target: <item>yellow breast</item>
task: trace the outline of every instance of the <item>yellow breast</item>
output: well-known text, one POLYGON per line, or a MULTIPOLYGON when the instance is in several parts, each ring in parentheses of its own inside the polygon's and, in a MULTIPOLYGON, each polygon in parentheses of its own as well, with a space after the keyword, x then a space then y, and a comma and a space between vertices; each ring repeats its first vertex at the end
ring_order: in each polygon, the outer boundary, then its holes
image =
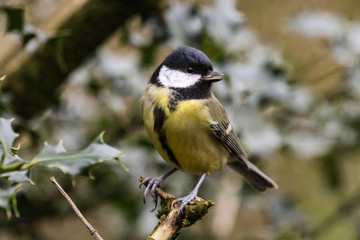
POLYGON ((211 120, 208 111, 204 103, 207 99, 201 100, 191 100, 179 101, 174 111, 170 111, 167 106, 169 101, 168 95, 165 89, 159 90, 160 88, 147 90, 148 94, 143 98, 143 117, 145 126, 155 147, 166 161, 178 168, 186 172, 194 174, 200 174, 205 173, 210 174, 219 169, 226 163, 229 158, 229 153, 218 141, 209 128, 211 120), (166 116, 162 127, 162 130, 166 137, 166 147, 170 148, 178 163, 178 167, 169 156, 169 149, 164 149, 164 145, 159 139, 159 134, 154 131, 154 110, 155 106, 161 107, 164 111, 166 116))

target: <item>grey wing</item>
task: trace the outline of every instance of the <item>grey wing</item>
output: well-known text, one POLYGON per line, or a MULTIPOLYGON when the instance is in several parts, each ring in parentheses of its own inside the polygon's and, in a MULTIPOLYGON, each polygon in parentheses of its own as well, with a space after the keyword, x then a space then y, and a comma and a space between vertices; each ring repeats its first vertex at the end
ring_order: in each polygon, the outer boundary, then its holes
POLYGON ((235 133, 231 127, 230 123, 219 123, 217 124, 211 124, 210 128, 211 128, 213 133, 221 142, 226 149, 234 154, 235 156, 231 158, 228 164, 231 168, 235 170, 241 174, 251 186, 260 191, 264 191, 268 188, 278 188, 277 184, 269 177, 259 169, 255 165, 248 161, 247 157, 245 153, 242 149, 238 139, 235 133))
POLYGON ((237 156, 237 160, 239 160, 242 166, 243 165, 247 171, 248 169, 249 171, 249 162, 246 155, 244 150, 243 150, 235 133, 230 123, 222 122, 221 123, 217 123, 213 124, 210 125, 210 128, 215 136, 219 139, 224 147, 230 152, 237 156))
POLYGON ((228 163, 229 166, 241 174, 251 186, 260 191, 264 191, 268 188, 278 188, 277 184, 269 177, 248 160, 247 156, 241 146, 240 142, 235 133, 231 125, 223 108, 216 98, 213 98, 208 104, 209 111, 212 118, 212 123, 210 124, 210 128, 213 134, 218 138, 221 143, 233 156, 228 163))

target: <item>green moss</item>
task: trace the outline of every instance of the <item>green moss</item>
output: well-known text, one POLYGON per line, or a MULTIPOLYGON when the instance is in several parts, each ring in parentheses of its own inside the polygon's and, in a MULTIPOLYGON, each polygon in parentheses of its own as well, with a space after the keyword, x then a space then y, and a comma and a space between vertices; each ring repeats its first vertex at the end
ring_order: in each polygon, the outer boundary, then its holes
POLYGON ((188 227, 192 225, 197 221, 203 218, 207 213, 209 208, 216 204, 214 202, 210 200, 206 201, 202 200, 194 200, 188 205, 187 205, 185 209, 186 213, 186 217, 183 221, 183 227, 188 227))

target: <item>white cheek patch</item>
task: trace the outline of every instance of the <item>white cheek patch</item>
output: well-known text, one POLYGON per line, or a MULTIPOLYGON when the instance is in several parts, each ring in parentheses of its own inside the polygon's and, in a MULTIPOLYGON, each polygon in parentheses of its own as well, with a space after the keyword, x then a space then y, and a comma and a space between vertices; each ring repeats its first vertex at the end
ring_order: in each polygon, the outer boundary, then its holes
POLYGON ((198 81, 201 76, 200 74, 191 74, 185 73, 179 70, 172 70, 165 66, 162 66, 159 73, 159 81, 162 85, 166 87, 170 87, 185 88, 193 85, 198 81))

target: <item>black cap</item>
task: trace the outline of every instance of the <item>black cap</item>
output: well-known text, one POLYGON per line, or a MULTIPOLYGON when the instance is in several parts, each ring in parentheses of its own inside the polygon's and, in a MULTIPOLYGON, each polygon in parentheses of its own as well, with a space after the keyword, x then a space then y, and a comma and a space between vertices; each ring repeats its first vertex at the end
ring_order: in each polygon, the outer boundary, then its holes
POLYGON ((167 66, 168 68, 181 70, 185 72, 190 68, 192 68, 193 72, 198 74, 205 75, 210 71, 214 70, 213 69, 211 62, 207 56, 201 51, 192 47, 187 46, 183 46, 176 49, 169 55, 164 59, 163 65, 167 66))

